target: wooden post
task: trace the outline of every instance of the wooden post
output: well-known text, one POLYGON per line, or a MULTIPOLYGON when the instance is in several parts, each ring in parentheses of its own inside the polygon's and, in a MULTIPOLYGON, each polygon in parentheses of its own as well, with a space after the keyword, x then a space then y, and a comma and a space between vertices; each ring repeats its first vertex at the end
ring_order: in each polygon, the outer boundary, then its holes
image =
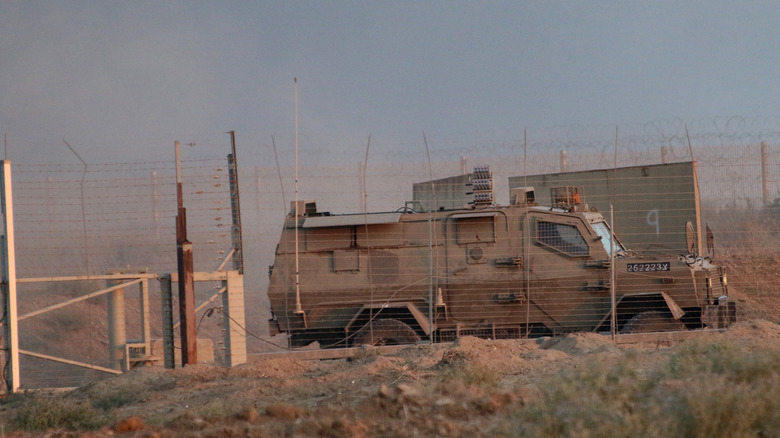
POLYGON ((197 348, 196 325, 194 291, 193 258, 192 244, 187 239, 186 210, 183 206, 183 194, 180 161, 179 142, 175 141, 178 213, 176 217, 177 252, 179 303, 179 315, 181 323, 180 330, 181 335, 182 365, 197 364, 197 348))
POLYGON ((182 356, 181 354, 182 366, 197 363, 197 342, 194 291, 193 258, 192 244, 185 240, 179 244, 177 249, 179 282, 179 312, 181 324, 180 329, 182 356))

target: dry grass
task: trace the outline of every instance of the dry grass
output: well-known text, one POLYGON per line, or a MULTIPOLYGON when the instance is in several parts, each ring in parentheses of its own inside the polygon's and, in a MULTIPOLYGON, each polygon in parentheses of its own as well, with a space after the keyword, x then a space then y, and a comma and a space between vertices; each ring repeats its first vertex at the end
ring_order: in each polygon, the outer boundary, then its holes
POLYGON ((512 423, 521 427, 505 430, 508 436, 585 437, 632 437, 636 436, 653 437, 683 436, 696 437, 773 436, 780 427, 780 382, 777 377, 780 372, 780 348, 752 351, 726 341, 692 341, 680 345, 658 366, 640 374, 635 355, 627 354, 616 361, 594 360, 586 366, 568 370, 540 383, 541 401, 514 415, 512 423))
POLYGON ((94 408, 91 404, 83 402, 75 404, 72 400, 68 400, 59 395, 50 395, 46 396, 34 393, 18 396, 12 403, 16 404, 15 414, 12 418, 9 425, 12 430, 35 432, 53 429, 62 429, 75 431, 96 430, 111 423, 114 418, 112 411, 105 411, 94 408))

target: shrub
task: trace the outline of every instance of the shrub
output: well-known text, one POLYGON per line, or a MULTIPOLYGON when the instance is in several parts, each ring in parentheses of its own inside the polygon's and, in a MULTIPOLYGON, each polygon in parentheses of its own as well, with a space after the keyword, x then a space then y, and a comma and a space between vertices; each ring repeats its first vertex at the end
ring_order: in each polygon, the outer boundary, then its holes
POLYGON ((121 407, 128 404, 136 401, 139 397, 139 393, 135 392, 128 388, 117 388, 93 400, 92 405, 96 408, 106 411, 121 407))
POLYGON ((11 426, 14 430, 33 431, 43 431, 54 428, 59 428, 69 430, 95 430, 111 423, 111 416, 93 408, 89 403, 76 403, 57 397, 30 396, 24 398, 11 421, 11 426))
POLYGON ((595 437, 604 436, 619 437, 637 436, 637 431, 645 430, 649 427, 642 412, 642 393, 646 391, 645 385, 636 372, 632 358, 620 358, 614 363, 603 357, 595 357, 586 366, 571 369, 552 378, 547 379, 540 384, 541 397, 537 402, 530 405, 521 414, 522 419, 531 435, 555 437, 564 436, 595 437))
POLYGON ((468 354, 458 351, 448 351, 443 356, 442 360, 434 367, 439 370, 439 377, 442 382, 460 381, 465 384, 479 387, 486 390, 494 389, 498 386, 501 380, 501 376, 496 372, 483 365, 473 361, 473 358, 468 354))
POLYGON ((623 437, 643 436, 648 437, 683 436, 698 437, 773 436, 780 428, 780 350, 772 348, 751 351, 726 341, 693 341, 679 345, 667 359, 644 373, 638 372, 639 364, 631 354, 615 359, 596 358, 584 366, 576 367, 539 383, 540 399, 514 414, 510 422, 521 428, 503 431, 506 436, 623 437))
POLYGON ((500 375, 487 367, 476 364, 470 364, 461 368, 451 368, 441 373, 441 380, 444 382, 459 381, 467 385, 475 386, 487 390, 491 390, 497 388, 501 379, 500 375))
POLYGON ((763 349, 755 351, 747 351, 731 342, 721 340, 711 341, 704 341, 698 340, 688 342, 681 345, 671 354, 665 367, 657 371, 656 380, 666 378, 684 379, 713 374, 727 376, 729 380, 738 383, 756 381, 780 372, 780 350, 772 349, 763 349))

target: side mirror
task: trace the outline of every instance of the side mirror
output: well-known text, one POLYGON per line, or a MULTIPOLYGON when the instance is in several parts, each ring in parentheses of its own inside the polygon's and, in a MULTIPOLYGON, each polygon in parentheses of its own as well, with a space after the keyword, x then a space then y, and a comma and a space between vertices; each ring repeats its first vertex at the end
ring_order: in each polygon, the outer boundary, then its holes
POLYGON ((696 231, 691 221, 686 222, 686 238, 687 250, 689 254, 696 254, 696 231))
POLYGON ((706 239, 707 251, 708 251, 707 255, 712 258, 716 257, 715 256, 714 239, 714 234, 708 222, 706 224, 706 239))

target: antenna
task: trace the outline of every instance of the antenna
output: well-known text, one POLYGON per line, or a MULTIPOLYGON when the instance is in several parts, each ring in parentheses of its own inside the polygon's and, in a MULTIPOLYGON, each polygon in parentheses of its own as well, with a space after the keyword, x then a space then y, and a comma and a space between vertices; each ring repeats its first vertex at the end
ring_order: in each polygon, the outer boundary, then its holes
POLYGON ((369 310, 369 332, 372 340, 374 335, 374 328, 373 321, 375 317, 374 310, 373 291, 374 293, 373 283, 371 251, 371 244, 369 241, 369 232, 367 206, 367 192, 366 179, 368 160, 371 140, 371 136, 369 133, 366 149, 365 158, 362 171, 363 203, 364 227, 366 243, 367 275, 369 286, 369 302, 371 306, 369 310))
POLYGON ((691 143, 690 137, 687 125, 687 122, 685 125, 686 135, 688 146, 689 152, 691 159, 691 161, 695 161, 691 143))
POLYGON ((690 137, 688 130, 687 123, 685 125, 687 141, 692 163, 693 169, 695 192, 696 227, 695 234, 696 242, 696 249, 697 253, 702 253, 702 233, 700 232, 702 228, 700 212, 701 207, 699 193, 700 193, 698 175, 697 177, 696 163, 693 152, 690 137))
MULTIPOLYGON (((531 291, 530 284, 530 239, 531 235, 530 228, 530 220, 528 214, 528 199, 524 204, 523 234, 524 233, 523 239, 524 253, 523 267, 525 280, 526 304, 526 338, 530 338, 530 315, 531 299, 530 295, 531 291)), ((524 152, 523 163, 524 187, 528 190, 527 173, 527 127, 524 131, 524 152)))
POLYGON ((610 249, 609 253, 610 257, 610 285, 611 319, 610 323, 611 327, 611 333, 612 341, 615 342, 616 338, 617 325, 616 308, 616 291, 615 280, 616 282, 614 257, 615 249, 615 234, 614 211, 613 203, 615 202, 614 195, 615 186, 617 183, 617 161, 618 139, 618 126, 616 126, 615 137, 615 143, 613 167, 613 182, 612 186, 613 194, 613 199, 610 205, 610 249))
POLYGON ((281 194, 283 202, 283 212, 288 208, 288 204, 286 203, 284 187, 280 166, 278 158, 277 149, 275 143, 275 137, 273 134, 271 137, 272 143, 272 147, 274 152, 276 167, 280 185, 281 194))
MULTIPOLYGON (((272 135, 271 138, 279 181, 281 194, 283 205, 282 211, 286 215, 288 205, 286 201, 284 185, 275 142, 275 135, 272 135)), ((284 317, 289 326, 290 318, 287 312, 289 295, 287 292, 289 285, 289 275, 284 274, 284 288, 285 292, 284 309, 285 307, 284 317)), ((288 344, 287 348, 291 348, 292 339, 288 337, 288 344)), ((258 179, 258 191, 259 189, 260 183, 258 179)))
POLYGON ((75 156, 80 160, 84 167, 83 168, 80 184, 81 211, 82 215, 82 220, 83 236, 85 251, 85 268, 88 277, 90 274, 89 251, 88 235, 87 231, 84 186, 85 179, 88 168, 88 165, 70 144, 64 139, 62 140, 75 156))
POLYGON ((424 130, 422 133, 426 150, 429 171, 429 175, 431 186, 431 190, 432 202, 431 211, 435 211, 439 209, 438 208, 435 190, 435 184, 433 178, 432 166, 431 162, 429 149, 426 136, 424 130))
POLYGON ((367 215, 367 193, 366 180, 367 166, 370 144, 371 140, 371 136, 369 133, 367 144, 365 158, 364 162, 362 175, 363 193, 363 209, 364 215, 367 215))
POLYGON ((298 93, 297 76, 294 79, 294 104, 295 116, 294 120, 295 130, 295 177, 294 181, 295 203, 295 273, 296 301, 295 314, 304 314, 300 298, 299 258, 299 231, 298 227, 299 223, 299 210, 298 187, 298 93))
MULTIPOLYGON (((438 270, 438 255, 434 254, 435 234, 433 231, 434 214, 438 209, 435 192, 435 184, 433 179, 433 175, 429 149, 426 136, 423 130, 423 136, 429 168, 429 176, 431 183, 431 194, 433 203, 429 212, 429 253, 430 251, 429 268, 430 275, 429 282, 429 292, 428 303, 429 317, 431 321, 435 321, 433 310, 433 290, 439 285, 434 283, 437 279, 435 269, 438 270), (434 267, 434 257, 436 262, 434 267)), ((434 343, 434 330, 430 329, 430 342, 434 343)))

